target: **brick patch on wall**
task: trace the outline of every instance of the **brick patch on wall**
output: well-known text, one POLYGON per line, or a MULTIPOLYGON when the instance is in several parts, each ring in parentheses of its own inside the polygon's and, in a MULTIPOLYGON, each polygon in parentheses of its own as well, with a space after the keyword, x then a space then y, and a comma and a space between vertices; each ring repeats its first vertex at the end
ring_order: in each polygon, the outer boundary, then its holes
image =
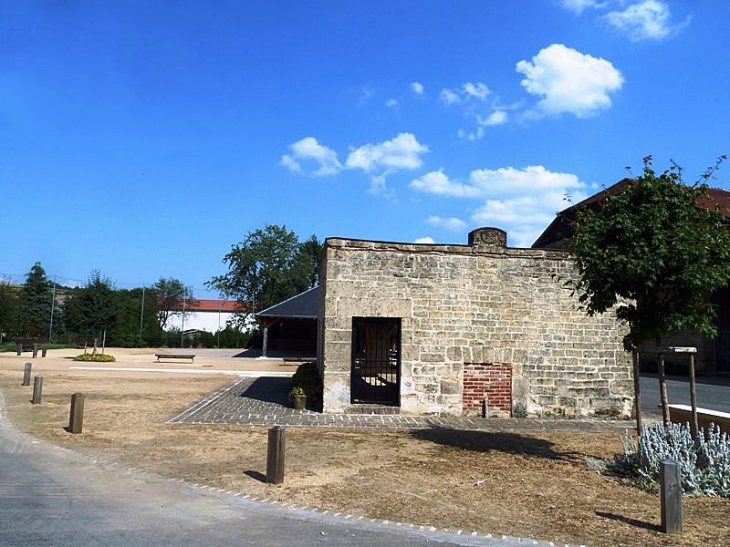
POLYGON ((469 363, 465 363, 463 378, 463 414, 474 414, 482 412, 483 399, 486 393, 488 399, 489 413, 506 414, 511 415, 512 399, 511 385, 512 381, 512 370, 510 364, 469 363))

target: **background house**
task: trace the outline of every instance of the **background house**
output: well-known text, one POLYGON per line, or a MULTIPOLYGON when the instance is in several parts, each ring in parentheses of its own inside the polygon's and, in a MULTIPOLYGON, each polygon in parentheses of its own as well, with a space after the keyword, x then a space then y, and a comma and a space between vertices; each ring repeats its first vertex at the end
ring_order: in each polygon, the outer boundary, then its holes
MULTIPOLYGON (((700 372, 711 374, 730 374, 730 289, 726 288, 711 294, 710 299, 716 305, 718 334, 717 338, 710 339, 699 333, 686 331, 674 333, 666 338, 665 346, 692 346, 697 348, 697 365, 700 372)), ((607 199, 624 191, 633 183, 633 179, 623 179, 617 183, 558 213, 553 221, 532 245, 532 249, 567 249, 570 239, 573 235, 573 224, 579 211, 586 209, 596 209, 607 199)), ((697 201, 697 207, 708 210, 718 208, 723 215, 730 220, 730 192, 716 188, 709 188, 707 197, 697 201)), ((648 341, 645 346, 646 352, 641 353, 643 369, 655 368, 655 345, 648 341)), ((666 355, 666 359, 671 372, 686 372, 686 356, 666 355)))
POLYGON ((207 299, 195 300, 191 303, 182 301, 175 311, 181 312, 171 316, 168 320, 167 328, 183 331, 205 331, 213 333, 226 328, 227 322, 233 318, 240 308, 238 301, 207 299))

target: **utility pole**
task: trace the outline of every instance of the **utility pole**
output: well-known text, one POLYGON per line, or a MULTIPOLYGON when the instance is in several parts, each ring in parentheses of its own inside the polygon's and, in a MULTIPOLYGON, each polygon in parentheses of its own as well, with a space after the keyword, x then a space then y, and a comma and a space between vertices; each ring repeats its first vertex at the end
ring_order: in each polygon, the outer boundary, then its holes
POLYGON ((142 299, 140 315, 139 337, 141 338, 142 336, 143 326, 144 314, 145 292, 145 287, 143 287, 142 290, 142 299))
POLYGON ((52 333, 54 313, 55 304, 56 290, 56 284, 54 280, 53 284, 51 304, 51 308, 49 328, 48 342, 51 343, 52 339, 52 333))

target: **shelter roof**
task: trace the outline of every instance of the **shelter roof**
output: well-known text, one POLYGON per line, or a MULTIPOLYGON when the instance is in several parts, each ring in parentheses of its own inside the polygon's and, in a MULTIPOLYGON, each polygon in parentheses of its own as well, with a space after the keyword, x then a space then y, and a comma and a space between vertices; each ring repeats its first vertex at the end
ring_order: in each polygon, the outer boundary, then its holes
POLYGON ((280 303, 270 307, 256 314, 257 317, 267 318, 265 317, 288 318, 315 319, 318 317, 319 297, 319 287, 314 287, 296 295, 280 303))

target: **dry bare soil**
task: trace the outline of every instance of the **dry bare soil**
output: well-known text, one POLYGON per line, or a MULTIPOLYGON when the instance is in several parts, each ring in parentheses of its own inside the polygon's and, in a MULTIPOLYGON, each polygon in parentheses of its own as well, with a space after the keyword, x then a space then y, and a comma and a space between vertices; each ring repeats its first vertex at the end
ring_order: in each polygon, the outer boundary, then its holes
POLYGON ((620 434, 547 432, 525 434, 444 430, 392 431, 290 429, 287 433, 287 464, 285 484, 277 486, 265 484, 267 430, 227 426, 165 425, 167 419, 196 400, 234 380, 231 376, 71 370, 69 359, 34 360, 34 372, 45 376, 42 405, 30 405, 32 387, 21 387, 24 358, 0 355, 0 379, 9 418, 17 427, 37 437, 101 459, 228 490, 379 519, 593 546, 730 546, 730 500, 704 497, 684 499, 684 535, 669 536, 659 533, 659 496, 641 491, 615 477, 602 476, 586 468, 585 457, 610 458, 622 450, 620 434), (70 396, 77 391, 86 394, 84 432, 78 436, 67 433, 70 396))

